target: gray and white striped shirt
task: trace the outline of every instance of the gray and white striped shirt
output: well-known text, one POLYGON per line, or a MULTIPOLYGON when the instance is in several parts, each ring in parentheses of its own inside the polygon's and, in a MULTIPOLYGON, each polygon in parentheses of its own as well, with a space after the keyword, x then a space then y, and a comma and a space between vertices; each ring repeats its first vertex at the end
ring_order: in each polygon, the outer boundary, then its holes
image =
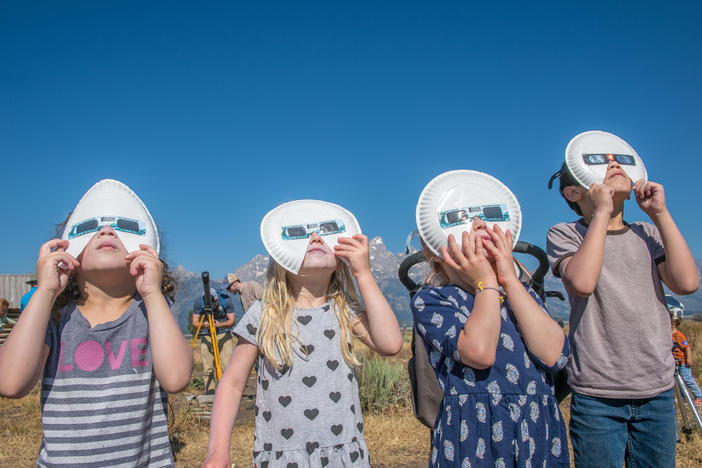
POLYGON ((63 307, 59 323, 49 322, 45 342, 51 349, 44 372, 41 397, 43 438, 37 463, 38 467, 66 467, 70 466, 93 467, 116 466, 124 467, 147 466, 152 467, 173 466, 167 426, 167 396, 154 376, 150 349, 148 345, 148 324, 143 303, 138 296, 120 318, 114 321, 101 324, 91 328, 87 320, 73 303, 63 307))

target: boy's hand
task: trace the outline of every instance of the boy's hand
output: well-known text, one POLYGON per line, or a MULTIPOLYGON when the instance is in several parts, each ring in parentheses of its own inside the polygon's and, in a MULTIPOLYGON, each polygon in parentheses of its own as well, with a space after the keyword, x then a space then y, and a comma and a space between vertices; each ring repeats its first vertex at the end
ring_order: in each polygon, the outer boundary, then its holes
POLYGON ((609 218, 614 210, 613 195, 614 197, 614 189, 608 185, 602 184, 593 184, 587 192, 586 197, 591 207, 593 214, 599 213, 606 214, 609 218))
POLYGON ((484 239, 482 241, 482 246, 493 256, 493 267, 497 277, 497 281, 504 287, 509 283, 518 280, 515 269, 512 252, 512 238, 510 230, 503 232, 498 225, 494 225, 492 229, 486 229, 492 240, 491 242, 484 239))
POLYGON ((642 180, 637 181, 634 185, 634 191, 636 200, 641 209, 649 216, 653 216, 665 212, 666 208, 664 189, 662 185, 651 181, 642 180))
POLYGON ((476 231, 469 232, 465 231, 462 234, 462 246, 459 247, 453 235, 448 235, 448 247, 441 247, 441 254, 443 262, 451 269, 457 272, 461 279, 474 291, 479 282, 482 281, 486 287, 493 287, 497 288, 498 284, 496 276, 492 266, 488 260, 486 254, 480 234, 476 231))
POLYGON ((144 244, 140 244, 140 250, 132 252, 126 255, 125 259, 129 262, 129 270, 131 275, 135 277, 135 283, 137 290, 144 300, 151 294, 162 294, 161 287, 164 266, 153 248, 144 244))
POLYGON ((70 275, 80 264, 76 259, 65 251, 69 244, 68 240, 54 239, 43 244, 40 249, 36 266, 37 276, 37 287, 49 291, 51 295, 55 298, 63 291, 67 284, 70 275))
POLYGON ((352 275, 358 280, 360 275, 371 274, 370 267, 368 237, 362 234, 357 234, 352 237, 342 237, 338 238, 338 245, 334 246, 334 252, 336 256, 346 260, 348 262, 352 275))

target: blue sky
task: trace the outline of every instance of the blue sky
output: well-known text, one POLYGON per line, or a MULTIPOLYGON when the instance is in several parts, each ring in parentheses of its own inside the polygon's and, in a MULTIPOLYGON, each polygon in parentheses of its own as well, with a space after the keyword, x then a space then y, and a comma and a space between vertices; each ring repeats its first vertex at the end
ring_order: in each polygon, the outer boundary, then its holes
MULTIPOLYGON (((549 176, 560 166, 567 141, 581 131, 599 129, 616 133, 635 147, 647 165, 650 179, 665 184, 669 208, 697 257, 702 257, 698 210, 700 169, 702 54, 702 8, 696 2, 526 2, 469 5, 464 2, 224 2, 219 5, 170 2, 1 2, 0 8, 0 150, 3 186, 0 273, 32 272, 38 249, 87 189, 102 177, 122 180, 140 195, 161 227, 169 263, 221 277, 264 250, 257 231, 263 215, 280 202, 313 197, 339 203, 354 212, 368 236, 382 236, 390 250, 401 251, 407 233, 414 228, 414 210, 421 188, 438 173, 461 168, 486 171, 509 186, 521 202, 524 219, 521 239, 543 246, 549 225, 576 218, 556 192, 545 189, 549 176)), ((647 219, 631 200, 624 212, 628 221, 647 219)))

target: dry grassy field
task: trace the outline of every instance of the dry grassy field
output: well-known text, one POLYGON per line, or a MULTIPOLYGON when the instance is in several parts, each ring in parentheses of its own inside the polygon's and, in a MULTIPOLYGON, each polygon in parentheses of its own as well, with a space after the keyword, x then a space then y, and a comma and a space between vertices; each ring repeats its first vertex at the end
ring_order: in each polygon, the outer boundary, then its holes
MULTIPOLYGON (((405 467, 416 468, 426 466, 429 452, 429 430, 416 421, 408 404, 405 366, 410 354, 408 341, 400 354, 389 361, 391 369, 401 379, 384 391, 389 392, 387 407, 374 410, 367 410, 364 414, 367 441, 373 466, 386 468, 405 467)), ((0 452, 0 467, 27 467, 34 466, 41 438, 39 392, 37 387, 31 394, 20 400, 0 399, 0 413, 2 417, 0 437, 3 441, 3 448, 0 452)), ((172 409, 169 426, 177 467, 198 467, 205 458, 208 438, 208 424, 197 418, 195 408, 186 401, 185 395, 199 393, 199 388, 191 388, 184 394, 171 396, 172 409)), ((253 443, 253 421, 246 413, 238 422, 232 436, 231 455, 234 468, 251 466, 251 455, 253 443)), ((677 446, 677 466, 684 468, 702 467, 702 435, 696 430, 690 439, 684 438, 677 446)), ((697 363, 702 363, 702 323, 685 322, 681 328, 694 346, 694 358, 697 363)), ((196 366, 194 377, 201 375, 199 352, 195 352, 196 366)), ((702 382, 702 367, 698 366, 693 371, 698 382, 702 382)), ((567 422, 569 414, 567 398, 561 406, 567 422)))

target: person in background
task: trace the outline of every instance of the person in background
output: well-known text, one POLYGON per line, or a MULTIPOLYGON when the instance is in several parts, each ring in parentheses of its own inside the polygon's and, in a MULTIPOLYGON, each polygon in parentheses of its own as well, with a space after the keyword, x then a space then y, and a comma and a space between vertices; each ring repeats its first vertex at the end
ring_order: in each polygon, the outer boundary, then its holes
POLYGON ((691 346, 686 337, 678 328, 682 320, 682 309, 674 306, 668 306, 671 321, 673 345, 672 350, 678 372, 687 386, 693 394, 695 399, 694 402, 696 406, 702 405, 702 392, 696 382, 692 374, 692 370, 693 360, 691 346))
POLYGON ((260 284, 255 281, 246 282, 242 282, 237 275, 233 273, 226 274, 225 281, 226 285, 225 289, 233 294, 239 293, 242 307, 245 313, 255 301, 260 300, 262 296, 262 288, 260 284))
MULTIPOLYGON (((213 311, 222 370, 226 368, 234 349, 234 343, 231 331, 236 319, 234 305, 231 299, 226 297, 222 294, 218 294, 214 288, 210 288, 210 293, 213 303, 213 311)), ((201 340, 201 356, 202 360, 206 395, 214 395, 215 387, 214 356, 208 320, 206 316, 202 322, 199 335, 201 340)), ((192 325, 195 329, 199 326, 205 304, 203 295, 194 300, 193 306, 192 325)))
POLYGON ((16 323, 15 320, 11 319, 7 315, 9 307, 9 302, 4 298, 0 298, 0 330, 4 329, 6 323, 13 325, 16 323))
POLYGON ((37 277, 36 273, 33 273, 31 279, 26 282, 26 284, 30 285, 30 290, 21 297, 20 304, 20 312, 22 312, 26 306, 32 296, 37 289, 37 277))

